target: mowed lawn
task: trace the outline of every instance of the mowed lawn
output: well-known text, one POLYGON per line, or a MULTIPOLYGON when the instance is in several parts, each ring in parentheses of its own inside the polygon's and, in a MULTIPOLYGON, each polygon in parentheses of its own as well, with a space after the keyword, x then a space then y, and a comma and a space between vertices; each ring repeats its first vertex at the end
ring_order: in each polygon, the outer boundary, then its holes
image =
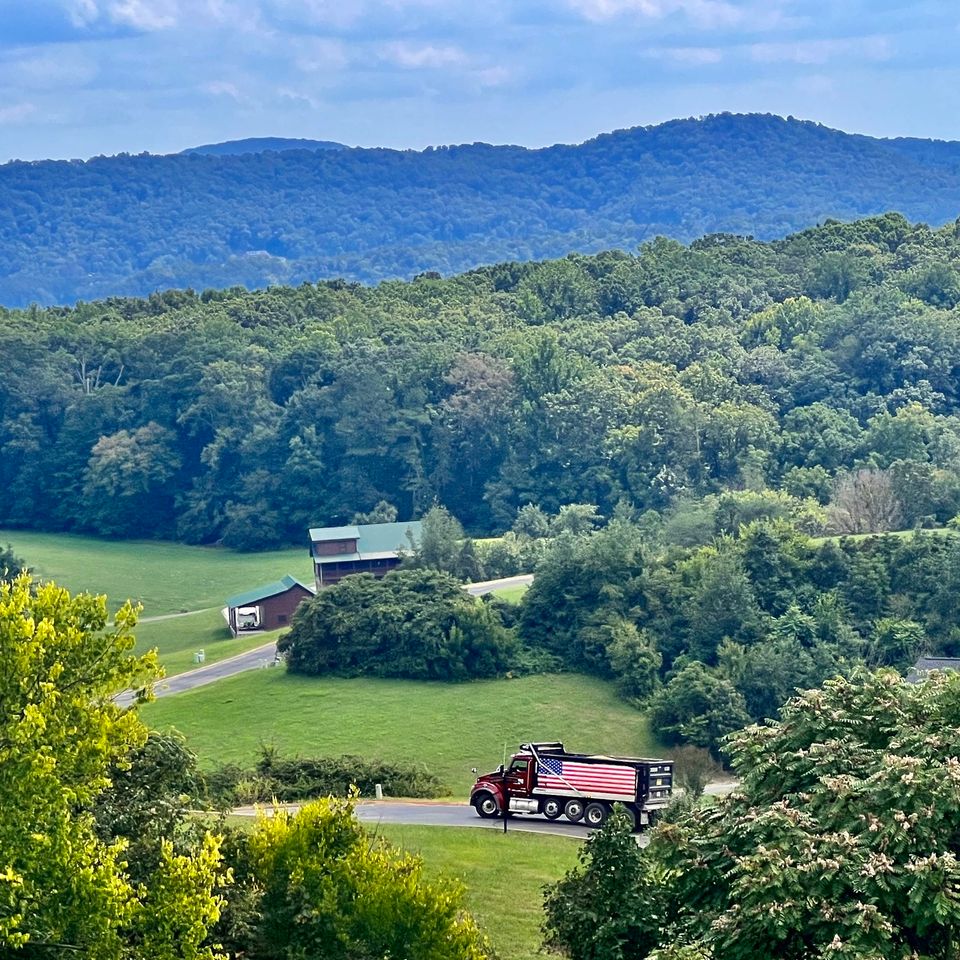
POLYGON ((501 588, 492 591, 494 595, 506 601, 513 603, 519 603, 529 588, 527 584, 521 584, 516 586, 501 588))
POLYGON ((375 830, 392 844, 422 855, 428 875, 454 877, 466 883, 466 905, 480 923, 502 960, 542 960, 543 955, 537 953, 541 940, 540 927, 543 916, 543 887, 560 879, 576 862, 581 843, 571 838, 514 831, 505 835, 497 830, 445 827, 431 827, 384 824, 375 830))
POLYGON ((160 699, 141 708, 145 721, 154 728, 181 730, 205 767, 230 762, 253 764, 262 745, 275 746, 283 755, 322 756, 358 754, 387 761, 420 761, 443 781, 453 797, 466 799, 473 778, 471 767, 492 770, 522 742, 562 740, 570 750, 645 756, 661 754, 644 716, 617 697, 612 684, 575 674, 542 675, 512 679, 451 684, 393 680, 317 678, 290 675, 282 668, 245 673, 190 692, 160 699))
POLYGON ((312 583, 313 572, 306 544, 301 548, 259 553, 240 553, 216 547, 200 547, 156 541, 111 541, 73 535, 0 530, 0 543, 11 543, 17 556, 24 559, 38 577, 54 581, 75 593, 83 591, 107 595, 111 611, 128 599, 143 603, 143 617, 222 607, 227 597, 276 580, 287 573, 306 583, 312 583))
POLYGON ((241 633, 237 638, 232 637, 220 610, 215 608, 197 613, 163 620, 138 624, 134 631, 137 641, 137 652, 157 648, 167 677, 195 668, 194 653, 203 650, 206 664, 214 663, 276 640, 282 631, 248 634, 241 633))

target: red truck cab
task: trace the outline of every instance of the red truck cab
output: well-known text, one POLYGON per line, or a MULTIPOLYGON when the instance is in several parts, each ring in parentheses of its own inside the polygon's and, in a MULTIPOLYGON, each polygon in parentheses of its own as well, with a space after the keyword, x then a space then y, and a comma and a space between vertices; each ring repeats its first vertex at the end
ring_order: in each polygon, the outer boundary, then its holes
POLYGON ((673 762, 668 760, 569 753, 560 742, 522 744, 507 766, 501 765, 496 771, 479 776, 471 791, 470 802, 480 817, 491 818, 514 814, 542 815, 551 821, 563 816, 571 822, 583 821, 590 827, 600 827, 618 803, 633 816, 635 829, 651 824, 659 811, 669 802, 672 792, 673 762))

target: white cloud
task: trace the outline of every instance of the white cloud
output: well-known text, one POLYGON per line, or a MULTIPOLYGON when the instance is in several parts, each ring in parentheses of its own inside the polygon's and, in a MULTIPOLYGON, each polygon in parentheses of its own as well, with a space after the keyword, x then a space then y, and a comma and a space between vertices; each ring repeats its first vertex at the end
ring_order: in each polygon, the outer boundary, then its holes
POLYGON ((23 90, 40 91, 70 89, 75 90, 85 86, 99 73, 96 61, 80 50, 65 45, 38 53, 35 48, 28 48, 0 61, 0 83, 23 90))
POLYGON ((343 42, 334 39, 317 37, 306 37, 300 39, 295 46, 297 51, 294 62, 298 69, 305 73, 312 73, 334 71, 339 71, 348 65, 350 61, 346 46, 343 42))
POLYGON ((498 65, 481 69, 475 72, 474 76, 478 84, 482 88, 493 88, 502 86, 513 80, 513 71, 506 66, 498 65))
POLYGON ((467 62, 467 57, 463 50, 453 45, 436 46, 431 44, 416 44, 405 41, 395 41, 380 46, 381 59, 407 69, 428 69, 454 65, 461 65, 467 62))
POLYGON ((72 22, 79 27, 86 27, 98 23, 107 23, 132 27, 138 30, 149 32, 170 28, 176 26, 180 18, 179 0, 66 0, 66 10, 72 22))
POLYGON ((14 124, 24 120, 36 111, 35 105, 28 102, 24 102, 8 106, 0 107, 0 124, 14 124))
POLYGON ((239 88, 231 82, 218 80, 209 82, 203 85, 201 89, 205 92, 214 96, 226 96, 238 102, 242 102, 242 97, 239 88))
POLYGON ((567 0, 568 6, 589 20, 600 22, 631 14, 651 19, 660 19, 675 13, 683 14, 700 26, 713 27, 738 24, 743 21, 746 15, 744 11, 726 0, 567 0))
POLYGON ((749 56, 756 62, 767 63, 790 62, 805 65, 817 65, 826 63, 840 57, 846 58, 855 57, 871 61, 884 61, 890 59, 893 53, 891 44, 888 38, 880 36, 812 40, 806 41, 758 43, 748 46, 749 56))
POLYGON ((126 24, 140 30, 151 31, 165 29, 177 25, 180 11, 177 0, 116 0, 110 4, 109 15, 115 22, 126 24))
POLYGON ((287 87, 277 89, 277 95, 283 100, 305 104, 313 110, 318 111, 323 108, 323 103, 309 94, 302 91, 287 87))
POLYGON ((65 5, 67 13, 72 23, 77 27, 83 27, 96 20, 99 16, 99 10, 97 0, 67 0, 65 5))
POLYGON ((716 47, 665 47, 663 48, 651 48, 644 51, 644 56, 654 59, 666 60, 683 64, 696 65, 707 65, 722 62, 724 55, 724 51, 716 47))

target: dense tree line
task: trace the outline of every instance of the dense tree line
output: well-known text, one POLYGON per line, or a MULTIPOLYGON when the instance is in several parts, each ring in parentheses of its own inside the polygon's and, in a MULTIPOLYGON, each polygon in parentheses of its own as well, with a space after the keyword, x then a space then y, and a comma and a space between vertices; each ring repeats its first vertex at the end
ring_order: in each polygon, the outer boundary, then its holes
MULTIPOLYGON (((959 147, 954 143, 880 140, 846 134, 811 123, 771 116, 727 114, 608 133, 578 146, 559 145, 539 150, 479 143, 414 152, 379 149, 265 151, 241 156, 118 156, 79 161, 11 163, 0 168, 0 302, 12 306, 71 302, 119 294, 144 296, 164 287, 255 287, 335 276, 367 281, 413 276, 424 271, 453 272, 504 259, 528 260, 615 248, 630 250, 659 234, 686 241, 711 233, 744 233, 771 240, 829 218, 853 219, 895 209, 914 219, 942 225, 960 212, 959 147)), ((824 265, 822 282, 848 284, 842 256, 824 265)))
POLYGON ((772 718, 795 690, 809 688, 861 666, 892 666, 904 672, 923 654, 960 655, 960 619, 955 600, 960 584, 960 537, 936 533, 829 539, 812 539, 785 520, 748 522, 734 535, 719 535, 710 545, 685 549, 659 544, 639 527, 618 521, 589 537, 557 539, 548 550, 520 607, 519 636, 524 645, 543 648, 568 667, 617 680, 624 694, 650 710, 653 726, 667 743, 690 743, 717 751, 723 736, 753 720, 772 718))
POLYGON ((825 503, 837 532, 943 523, 960 509, 960 324, 960 238, 956 226, 933 230, 892 215, 845 225, 834 223, 771 244, 730 236, 710 236, 687 246, 661 238, 634 255, 611 253, 532 264, 501 264, 446 280, 428 277, 370 287, 335 282, 263 291, 171 291, 142 299, 114 299, 67 308, 0 311, 0 348, 7 362, 0 390, 0 524, 121 537, 154 537, 255 548, 302 541, 307 526, 347 522, 383 502, 405 520, 440 501, 474 534, 507 530, 528 503, 555 517, 568 504, 595 504, 601 517, 638 517, 651 510, 672 519, 679 542, 700 537, 706 523, 727 526, 776 491, 780 512, 805 514, 812 530, 825 503))

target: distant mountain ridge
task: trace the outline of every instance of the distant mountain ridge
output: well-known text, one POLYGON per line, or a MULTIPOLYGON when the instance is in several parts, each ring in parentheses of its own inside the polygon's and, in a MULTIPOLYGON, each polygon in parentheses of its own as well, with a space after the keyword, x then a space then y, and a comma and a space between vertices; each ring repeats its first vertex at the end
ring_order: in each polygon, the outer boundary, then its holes
POLYGON ((256 137, 206 144, 181 150, 180 154, 192 154, 220 156, 252 154, 268 151, 281 152, 291 150, 339 150, 348 149, 346 145, 338 142, 297 138, 265 137, 256 137))
POLYGON ((558 145, 540 149, 476 144, 407 151, 358 148, 98 157, 82 163, 64 161, 14 162, 0 167, 0 304, 65 303, 114 295, 145 295, 159 288, 257 286, 334 277, 371 282, 429 271, 452 273, 495 261, 540 259, 610 248, 630 249, 660 234, 687 241, 709 233, 739 233, 772 240, 831 218, 848 220, 896 209, 912 220, 941 224, 960 215, 960 142, 909 139, 885 140, 840 132, 812 122, 762 115, 722 114, 606 133, 579 145, 558 145))

